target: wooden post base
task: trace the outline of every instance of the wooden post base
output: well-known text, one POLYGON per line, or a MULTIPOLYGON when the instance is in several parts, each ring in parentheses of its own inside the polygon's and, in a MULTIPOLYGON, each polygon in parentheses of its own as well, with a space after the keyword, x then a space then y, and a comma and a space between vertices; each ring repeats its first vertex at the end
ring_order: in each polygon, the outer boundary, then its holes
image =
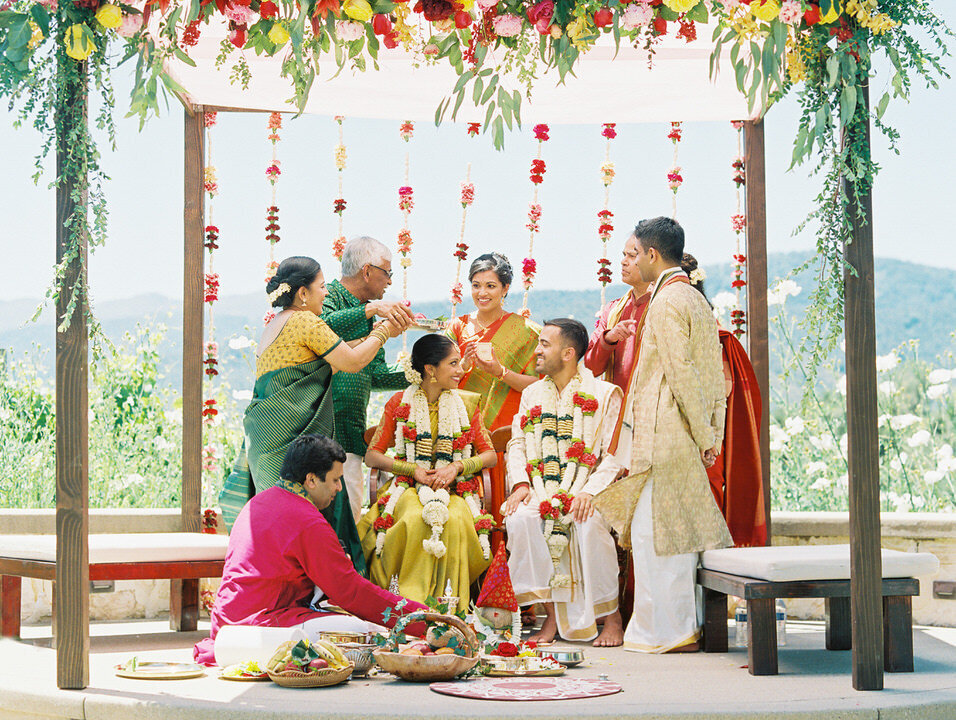
POLYGON ((0 636, 7 638, 19 638, 21 621, 21 577, 3 575, 0 579, 0 615, 3 619, 0 623, 0 636))

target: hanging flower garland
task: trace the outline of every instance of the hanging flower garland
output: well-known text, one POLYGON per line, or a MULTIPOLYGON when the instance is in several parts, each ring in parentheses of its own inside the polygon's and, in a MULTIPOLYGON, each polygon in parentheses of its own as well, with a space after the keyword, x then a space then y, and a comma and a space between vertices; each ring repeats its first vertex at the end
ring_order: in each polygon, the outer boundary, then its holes
POLYGON ((464 241, 467 212, 469 207, 474 203, 475 187, 470 181, 471 162, 467 164, 466 179, 461 184, 460 202, 462 207, 462 215, 459 239, 453 254, 456 260, 455 282, 451 289, 451 318, 456 317, 457 305, 463 301, 463 287, 461 281, 461 270, 463 262, 467 261, 468 246, 464 241))
MULTIPOLYGON (((441 468, 458 461, 463 462, 472 456, 473 447, 470 419, 461 397, 455 392, 442 392, 438 402, 438 439, 431 438, 431 423, 426 396, 418 384, 413 384, 403 392, 402 400, 396 411, 395 456, 397 460, 428 466, 432 464, 433 449, 435 457, 434 468, 441 468)), ((420 485, 417 490, 422 507, 422 518, 431 529, 431 535, 423 540, 423 550, 437 558, 443 557, 448 551, 441 537, 447 519, 451 492, 462 497, 472 514, 484 558, 490 559, 489 533, 493 527, 493 520, 482 512, 477 477, 466 478, 459 474, 451 491, 420 485)), ((380 515, 373 525, 376 532, 376 555, 382 555, 387 530, 394 525, 394 510, 402 494, 416 483, 410 476, 397 476, 390 490, 377 501, 380 515)))
MULTIPOLYGON (((265 238, 269 244, 269 260, 266 265, 265 281, 267 282, 277 273, 278 265, 274 255, 274 246, 281 239, 278 233, 279 227, 279 208, 276 201, 276 185, 281 175, 280 162, 277 157, 277 145, 280 139, 279 131, 282 127, 282 115, 277 112, 271 112, 266 126, 269 131, 268 137, 272 146, 272 154, 271 161, 265 172, 266 177, 270 184, 271 196, 271 201, 266 214, 265 238)), ((267 324, 274 318, 276 313, 271 309, 266 311, 262 321, 267 324)))
MULTIPOLYGON (((215 271, 215 252, 219 247, 219 229, 214 223, 214 199, 219 194, 215 168, 212 163, 212 134, 209 130, 217 124, 218 117, 216 112, 204 112, 203 117, 206 155, 204 185, 209 197, 205 205, 206 214, 203 241, 203 246, 207 254, 206 266, 207 270, 204 275, 204 300, 208 305, 207 339, 203 346, 204 386, 204 401, 201 413, 204 427, 209 427, 215 423, 218 413, 215 396, 214 379, 219 377, 219 347, 217 342, 214 306, 219 297, 219 275, 215 271)), ((219 464, 221 453, 204 437, 201 469, 204 487, 214 486, 220 469, 219 464)), ((195 34, 198 40, 198 26, 195 34)))
POLYGON ((612 282, 611 262, 608 256, 608 242, 614 229, 612 222, 614 217, 613 212, 609 210, 609 198, 610 188, 615 176, 615 165, 610 159, 610 141, 617 137, 616 123, 604 123, 601 135, 606 139, 605 158, 600 168, 604 192, 604 201, 602 210, 598 212, 599 225, 598 230, 598 235, 602 245, 601 256, 598 261, 598 269, 597 276, 601 286, 601 308, 605 303, 606 286, 612 282))
POLYGON ((678 162, 678 148, 682 138, 682 131, 681 127, 682 122, 671 122, 671 128, 666 137, 671 140, 673 144, 674 150, 672 167, 667 173, 667 182, 668 186, 672 192, 672 198, 673 218, 676 219, 677 209, 677 191, 683 182, 682 169, 678 162))
POLYGON ((333 211, 338 217, 338 233, 333 243, 333 256, 340 262, 345 243, 343 214, 346 208, 346 202, 343 191, 343 174, 346 167, 347 153, 344 141, 343 126, 344 116, 334 116, 338 127, 338 142, 334 149, 334 161, 337 173, 337 180, 338 194, 333 203, 333 211))
MULTIPOLYGON (((414 206, 414 198, 413 189, 410 184, 410 162, 409 153, 406 151, 404 167, 404 185, 398 189, 398 207, 402 215, 402 228, 398 234, 397 251, 401 255, 400 262, 402 269, 402 295, 404 303, 408 304, 408 270, 412 264, 411 255, 411 249, 413 242, 412 236, 409 230, 409 216, 414 206)), ((405 142, 409 142, 413 136, 414 124, 410 121, 404 121, 400 127, 400 135, 405 142)), ((406 347, 406 335, 403 333, 403 351, 406 347)))
POLYGON ((733 327, 733 333, 738 339, 745 334, 746 314, 742 302, 742 292, 747 283, 745 277, 745 269, 746 257, 742 250, 741 241, 745 237, 747 221, 743 209, 743 190, 746 184, 746 172, 744 158, 742 152, 742 137, 744 122, 735 120, 732 125, 736 132, 737 138, 737 156, 732 163, 733 174, 732 178, 735 185, 736 203, 736 211, 731 218, 732 229, 735 234, 736 248, 733 258, 732 282, 731 284, 736 296, 736 305, 731 311, 731 323, 733 327))
POLYGON ((530 233, 528 254, 522 263, 523 284, 524 289, 522 309, 519 313, 526 318, 530 317, 530 310, 528 306, 528 297, 533 284, 536 271, 536 262, 534 258, 534 245, 535 237, 540 231, 539 223, 542 213, 542 208, 538 201, 538 192, 546 171, 546 164, 541 157, 543 143, 549 140, 549 126, 545 124, 538 124, 533 127, 534 138, 538 141, 537 156, 532 162, 530 172, 530 179, 533 185, 533 193, 528 215, 529 221, 526 226, 530 233))
POLYGON ((559 573, 559 565, 568 545, 568 530, 571 520, 569 513, 573 498, 584 486, 590 473, 597 461, 595 451, 598 403, 594 394, 594 376, 585 370, 577 374, 561 394, 549 377, 533 389, 529 414, 519 417, 519 424, 525 436, 528 463, 526 467, 541 517, 545 522, 544 532, 554 569, 551 586, 557 588, 570 586, 570 576, 559 573))

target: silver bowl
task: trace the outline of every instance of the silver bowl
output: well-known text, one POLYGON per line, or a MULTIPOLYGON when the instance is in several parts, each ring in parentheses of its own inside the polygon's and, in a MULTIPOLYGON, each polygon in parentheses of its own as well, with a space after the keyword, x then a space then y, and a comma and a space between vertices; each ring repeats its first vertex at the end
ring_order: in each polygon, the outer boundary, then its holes
POLYGON ((584 651, 580 649, 568 647, 539 647, 537 651, 539 656, 544 657, 549 657, 568 667, 573 667, 583 662, 585 658, 584 651))
POLYGON ((378 647, 374 644, 356 643, 338 643, 338 646, 347 658, 355 664, 353 676, 366 676, 375 663, 372 653, 378 647))

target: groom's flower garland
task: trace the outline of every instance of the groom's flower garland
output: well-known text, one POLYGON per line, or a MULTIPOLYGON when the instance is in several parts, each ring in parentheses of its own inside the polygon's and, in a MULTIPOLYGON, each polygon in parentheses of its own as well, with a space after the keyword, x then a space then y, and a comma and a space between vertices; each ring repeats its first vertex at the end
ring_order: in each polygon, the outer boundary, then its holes
MULTIPOLYGON (((457 393, 445 391, 438 398, 438 439, 431 437, 431 424, 426 396, 418 384, 413 384, 403 392, 402 400, 396 410, 395 459, 429 466, 435 449, 435 469, 470 458, 473 452, 471 422, 463 401, 457 393)), ((444 526, 448 519, 449 490, 420 485, 417 491, 423 507, 422 518, 431 529, 431 536, 423 541, 423 550, 437 558, 443 557, 448 550, 441 538, 444 526)), ((474 477, 467 479, 460 475, 456 479, 454 492, 461 496, 471 511, 484 558, 490 559, 489 534, 493 525, 492 516, 483 513, 478 494, 478 480, 474 477)), ((387 530, 394 525, 394 510, 403 493, 415 484, 414 478, 399 475, 394 481, 390 492, 378 499, 380 517, 373 523, 376 534, 376 554, 381 556, 387 530)))
POLYGON ((520 418, 520 425, 525 436, 528 461, 527 470, 541 517, 545 523, 544 532, 554 567, 551 587, 569 587, 571 577, 558 573, 559 564, 568 546, 567 528, 571 521, 569 514, 574 494, 580 491, 597 460, 595 449, 598 403, 593 393, 595 380, 586 370, 574 376, 562 395, 549 377, 530 388, 533 403, 528 413, 520 418))

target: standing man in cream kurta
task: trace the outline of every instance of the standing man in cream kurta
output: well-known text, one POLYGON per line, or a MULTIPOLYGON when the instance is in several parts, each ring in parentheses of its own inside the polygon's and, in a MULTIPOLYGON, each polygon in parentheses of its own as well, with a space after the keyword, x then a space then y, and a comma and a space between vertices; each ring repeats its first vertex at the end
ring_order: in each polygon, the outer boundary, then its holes
POLYGON ((706 299, 692 287, 680 267, 684 244, 683 228, 671 218, 661 217, 639 222, 634 232, 638 253, 637 263, 644 280, 655 283, 640 332, 638 361, 624 411, 625 419, 633 418, 633 436, 625 430, 618 445, 630 444, 631 474, 594 498, 595 505, 619 532, 623 546, 632 546, 635 578, 634 612, 624 635, 625 649, 654 653, 698 650, 699 630, 695 580, 699 551, 733 545, 730 533, 710 490, 705 468, 713 464, 721 446, 725 414, 724 378, 717 326, 706 299))
POLYGON ((618 580, 616 546, 606 522, 592 507, 592 497, 610 484, 625 465, 608 452, 620 412, 622 393, 616 385, 596 379, 580 361, 588 346, 587 330, 577 320, 559 319, 545 323, 535 350, 537 372, 545 377, 524 389, 512 426, 512 437, 507 450, 507 467, 511 493, 503 508, 508 536, 509 569, 519 606, 543 601, 548 615, 540 631, 530 639, 550 643, 556 633, 568 641, 594 640, 595 647, 621 646, 624 632, 618 605, 618 580), (603 630, 598 635, 597 621, 603 617, 603 630))

